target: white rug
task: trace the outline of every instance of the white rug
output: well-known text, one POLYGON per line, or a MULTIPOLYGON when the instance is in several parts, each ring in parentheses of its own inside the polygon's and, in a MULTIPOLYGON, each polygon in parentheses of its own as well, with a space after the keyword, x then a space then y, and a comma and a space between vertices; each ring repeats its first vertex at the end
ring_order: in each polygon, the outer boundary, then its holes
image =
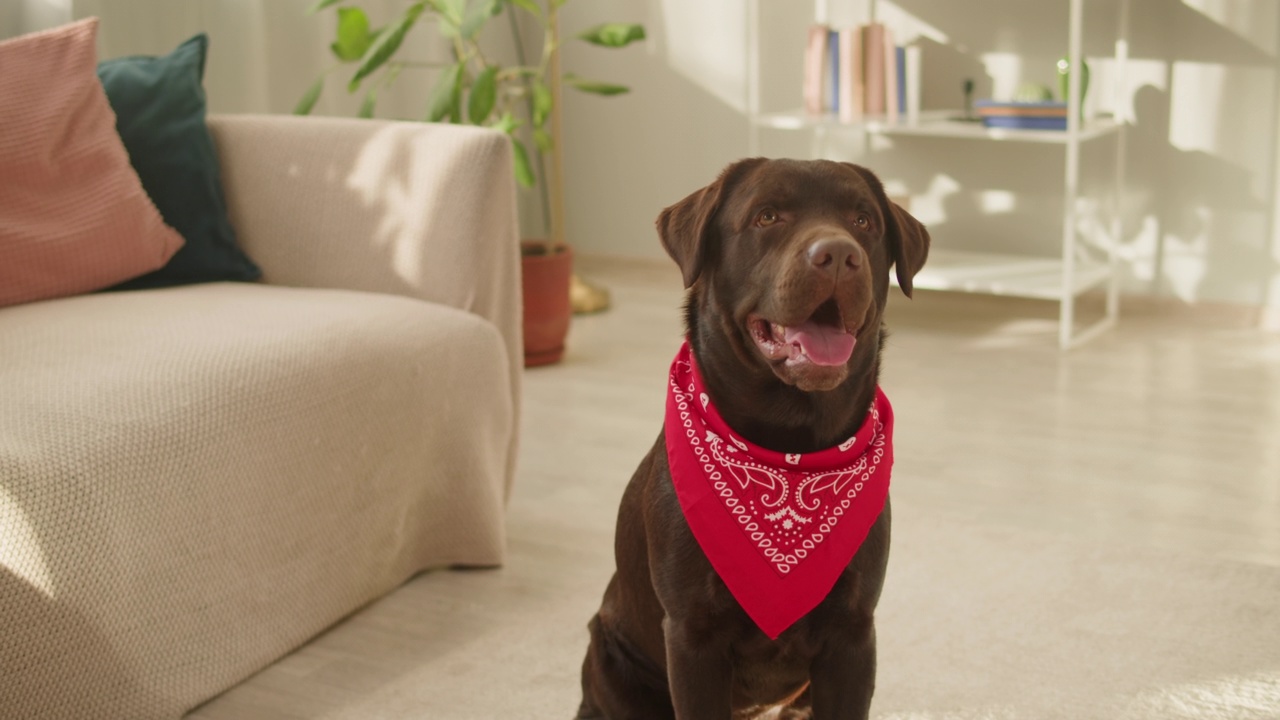
POLYGON ((881 671, 873 714, 886 720, 1054 719, 1207 718, 1258 719, 1280 717, 1280 570, 1131 549, 1090 546, 1017 532, 983 529, 958 521, 913 514, 910 507, 896 512, 893 554, 879 617, 881 671))

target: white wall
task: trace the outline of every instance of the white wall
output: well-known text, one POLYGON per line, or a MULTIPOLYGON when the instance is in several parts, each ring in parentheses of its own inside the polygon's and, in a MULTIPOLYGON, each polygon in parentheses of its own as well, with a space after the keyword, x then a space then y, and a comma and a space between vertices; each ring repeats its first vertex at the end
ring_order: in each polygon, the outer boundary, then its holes
MULTIPOLYGON (((331 10, 310 17, 304 12, 315 0, 66 0, 72 4, 75 17, 100 16, 99 55, 104 58, 133 54, 164 54, 196 33, 207 32, 211 38, 205 81, 211 112, 227 113, 254 112, 288 113, 313 81, 335 63, 328 47, 333 38, 337 15, 331 10)), ((379 104, 379 116, 413 118, 422 116, 431 77, 426 69, 410 68, 401 74, 394 92, 384 93, 379 104)), ((355 68, 348 65, 331 74, 316 113, 353 115, 364 95, 348 93, 344 86, 355 68)), ((439 50, 431 30, 424 27, 409 36, 404 57, 419 61, 439 60, 439 50)), ((376 28, 395 16, 405 5, 399 0, 365 0, 359 4, 369 10, 372 23, 376 28)))
MULTIPOLYGON (((1280 307, 1280 223, 1276 222, 1280 78, 1280 4, 1272 0, 1132 0, 1131 67, 1120 108, 1136 122, 1128 134, 1125 258, 1127 291, 1280 307)), ((576 0, 565 5, 562 30, 566 37, 605 19, 646 23, 652 39, 643 45, 612 52, 571 40, 565 45, 565 68, 580 75, 630 84, 632 94, 607 99, 566 90, 564 126, 569 238, 583 253, 662 258, 652 224, 659 210, 709 181, 722 166, 748 153, 746 110, 746 0, 576 0)), ((329 65, 333 14, 306 18, 304 0, 0 0, 0 38, 96 13, 103 18, 99 54, 163 53, 199 30, 211 33, 211 47, 206 82, 213 112, 288 112, 313 78, 329 65)), ((856 136, 834 133, 820 145, 807 133, 768 132, 762 137, 767 155, 824 155, 861 162, 879 172, 894 189, 913 195, 914 211, 929 224, 939 245, 1055 253, 1060 239, 1062 154, 1054 148, 922 138, 879 141, 864 149, 856 136)), ((1029 79, 1052 84, 1052 62, 1065 51, 1065 0, 983 0, 983 12, 953 0, 880 0, 881 12, 908 36, 919 33, 924 52, 926 109, 958 107, 962 77, 976 77, 980 96, 1029 79)), ((781 110, 799 107, 800 50, 813 5, 802 0, 761 0, 764 109, 781 110)), ((1088 104, 1109 110, 1115 0, 1087 0, 1086 18, 1094 74, 1088 104)), ((423 70, 407 72, 379 108, 380 117, 420 117, 432 76, 423 70)), ((1085 187, 1096 191, 1109 176, 1114 145, 1108 139, 1087 145, 1084 157, 1085 187)), ((359 102, 334 75, 316 112, 351 115, 359 102)), ((861 17, 866 0, 829 0, 832 22, 851 23, 861 17)), ((411 36, 413 59, 437 60, 441 50, 428 32, 411 36)), ((537 202, 529 193, 521 199, 527 234, 537 231, 537 202)), ((372 0, 376 22, 403 5, 402 0, 372 0)), ((500 52, 510 53, 504 27, 495 27, 486 41, 500 52)))
MULTIPOLYGON (((0 0, 0 39, 90 16, 100 17, 98 48, 101 59, 134 54, 163 55, 198 32, 207 32, 211 38, 205 78, 210 113, 289 113, 317 77, 336 64, 328 48, 334 37, 336 14, 332 9, 311 17, 304 12, 315 0, 0 0)), ((412 66, 402 72, 393 89, 380 93, 376 117, 417 120, 425 114, 428 94, 435 81, 436 70, 412 66)), ((318 115, 354 116, 364 94, 350 94, 345 87, 355 68, 347 64, 329 75, 324 92, 313 112, 318 115)), ((424 22, 410 34, 397 57, 419 63, 441 63, 447 60, 447 48, 433 27, 424 22)), ((515 55, 506 22, 487 26, 481 41, 504 63, 515 55)), ((534 191, 520 192, 521 222, 529 236, 542 233, 541 202, 534 191)), ((406 0, 363 0, 358 4, 369 12, 372 25, 377 28, 404 11, 406 0)), ((527 32, 531 39, 541 36, 527 32)))
MULTIPOLYGON (((102 59, 132 54, 164 54, 200 31, 210 33, 211 44, 206 71, 206 85, 212 112, 288 112, 314 79, 332 62, 328 47, 335 23, 333 12, 309 18, 303 12, 314 0, 78 0, 3 0, 0 6, 0 38, 50 27, 87 16, 100 16, 98 52, 102 59)), ((342 86, 344 78, 334 75, 317 110, 332 113, 355 113, 360 97, 349 95, 342 86)), ((374 0, 363 4, 374 7, 375 23, 398 5, 397 0, 374 0)), ((406 112, 416 94, 406 91, 390 99, 391 109, 406 112)), ((415 79, 409 71, 403 83, 411 91, 415 79)))
POLYGON ((18 35, 51 27, 67 22, 71 19, 71 0, 1 0, 0 5, 0 39, 18 35))
POLYGON ((744 117, 745 67, 743 60, 745 33, 744 0, 596 0, 565 4, 561 29, 565 35, 607 20, 643 22, 650 36, 645 46, 608 51, 577 42, 564 45, 564 67, 582 75, 630 85, 631 94, 605 99, 565 90, 563 120, 568 240, 581 252, 653 257, 662 254, 652 227, 659 210, 709 181, 726 163, 746 153, 747 125, 744 117))

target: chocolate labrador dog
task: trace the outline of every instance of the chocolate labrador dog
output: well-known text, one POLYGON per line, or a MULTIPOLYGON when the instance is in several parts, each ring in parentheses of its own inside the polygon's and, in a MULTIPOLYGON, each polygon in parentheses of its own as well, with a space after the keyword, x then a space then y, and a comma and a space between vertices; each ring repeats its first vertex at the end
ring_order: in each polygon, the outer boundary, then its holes
MULTIPOLYGON (((682 272, 687 293, 685 312, 688 342, 711 401, 729 427, 749 443, 783 453, 810 453, 833 447, 862 427, 876 396, 891 266, 906 296, 928 253, 929 235, 920 223, 887 198, 880 182, 869 170, 846 162, 754 159, 733 163, 713 183, 663 211, 656 222, 661 241, 682 272)), ((760 717, 825 720, 867 718, 874 686, 876 661, 874 615, 886 571, 891 519, 887 501, 856 553, 818 605, 771 640, 742 609, 694 538, 673 486, 664 436, 659 437, 626 488, 616 524, 616 569, 590 627, 590 642, 582 671, 583 698, 577 718, 617 720, 723 720, 760 717)))

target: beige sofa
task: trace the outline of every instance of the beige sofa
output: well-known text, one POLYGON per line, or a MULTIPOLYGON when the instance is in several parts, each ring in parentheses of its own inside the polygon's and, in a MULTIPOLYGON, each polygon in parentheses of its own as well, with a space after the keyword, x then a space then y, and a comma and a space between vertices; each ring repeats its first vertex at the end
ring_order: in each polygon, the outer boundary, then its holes
POLYGON ((74 297, 0 309, 0 718, 175 718, 255 672, 425 568, 499 565, 504 553, 503 511, 515 460, 521 358, 519 250, 509 144, 501 134, 473 128, 331 119, 239 116, 212 118, 233 223, 245 250, 265 270, 262 284, 224 283, 74 297))

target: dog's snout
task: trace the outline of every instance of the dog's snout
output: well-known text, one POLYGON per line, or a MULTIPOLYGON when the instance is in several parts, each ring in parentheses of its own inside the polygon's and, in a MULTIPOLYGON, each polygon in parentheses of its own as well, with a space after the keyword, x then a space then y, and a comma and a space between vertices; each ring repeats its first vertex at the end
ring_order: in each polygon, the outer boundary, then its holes
POLYGON ((860 264, 860 251, 857 245, 852 240, 841 237, 828 237, 817 240, 808 248, 808 257, 812 265, 819 270, 830 273, 836 273, 841 269, 857 269, 860 264))

